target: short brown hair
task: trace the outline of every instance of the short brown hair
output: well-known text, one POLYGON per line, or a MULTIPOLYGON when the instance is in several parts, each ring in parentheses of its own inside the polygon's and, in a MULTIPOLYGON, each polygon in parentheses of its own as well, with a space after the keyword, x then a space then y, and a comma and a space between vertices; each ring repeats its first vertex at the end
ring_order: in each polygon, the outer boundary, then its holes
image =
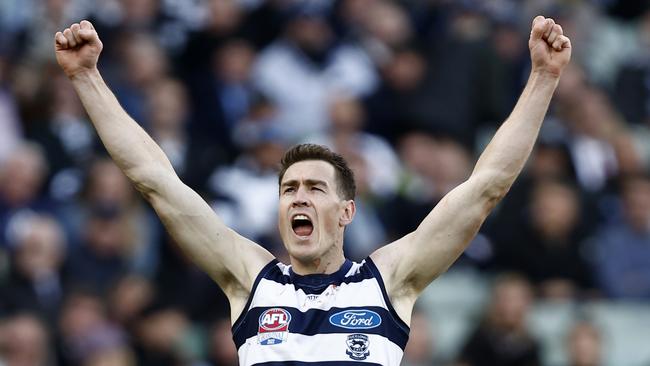
POLYGON ((332 165, 335 169, 339 196, 347 200, 354 199, 356 191, 356 185, 353 173, 344 158, 340 155, 332 151, 325 146, 314 144, 300 144, 292 147, 285 153, 280 162, 280 170, 278 176, 278 183, 281 185, 283 177, 289 167, 297 162, 309 160, 319 160, 324 161, 332 165))

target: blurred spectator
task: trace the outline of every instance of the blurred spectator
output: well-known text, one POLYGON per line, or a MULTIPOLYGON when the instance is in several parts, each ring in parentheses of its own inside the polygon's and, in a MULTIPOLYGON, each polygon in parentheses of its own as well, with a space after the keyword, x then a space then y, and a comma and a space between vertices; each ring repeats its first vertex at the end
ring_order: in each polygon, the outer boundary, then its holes
POLYGON ((190 127, 193 137, 203 144, 215 144, 216 141, 231 159, 235 153, 235 148, 230 137, 235 124, 246 117, 252 106, 255 95, 251 78, 251 70, 256 54, 250 43, 241 39, 225 41, 209 56, 211 63, 207 71, 193 70, 190 82, 194 111, 193 122, 190 127))
POLYGON ((41 146, 30 142, 24 142, 10 153, 12 154, 0 165, 0 245, 13 245, 15 241, 14 235, 22 220, 35 212, 52 213, 56 211, 55 205, 43 193, 43 185, 47 176, 48 168, 41 146))
POLYGON ((254 81, 261 92, 278 106, 284 134, 295 141, 316 132, 323 131, 327 128, 327 108, 329 101, 333 96, 345 93, 353 97, 366 95, 373 91, 377 83, 374 67, 368 55, 358 46, 337 42, 334 33, 327 20, 329 13, 329 6, 320 2, 297 2, 287 10, 288 20, 282 37, 262 51, 254 68, 254 81))
POLYGON ((52 47, 52 35, 64 27, 81 18, 85 15, 83 9, 77 6, 75 1, 71 0, 44 0, 40 1, 28 1, 30 10, 23 24, 19 25, 18 44, 21 56, 38 66, 42 66, 45 63, 54 60, 54 53, 51 51, 52 47))
POLYGON ((128 254, 134 238, 129 226, 126 215, 117 206, 97 206, 92 209, 84 225, 84 239, 81 245, 71 253, 68 268, 71 285, 93 288, 103 295, 114 284, 117 279, 128 271, 128 254))
POLYGON ((175 366, 191 360, 194 355, 187 353, 192 351, 192 347, 184 347, 183 342, 190 340, 191 332, 191 326, 186 316, 182 311, 172 308, 151 309, 150 313, 144 315, 138 323, 135 334, 136 352, 138 359, 137 364, 143 366, 175 366))
POLYGON ((563 116, 571 135, 569 145, 579 183, 588 191, 597 191, 603 189, 609 180, 618 174, 625 174, 636 173, 642 169, 641 162, 630 135, 625 128, 624 121, 619 118, 606 94, 594 87, 585 87, 576 90, 577 95, 573 96, 573 103, 563 105, 563 116))
POLYGON ((347 226, 344 235, 344 250, 346 257, 356 261, 361 261, 369 255, 376 249, 388 242, 387 234, 380 215, 381 204, 378 199, 371 190, 370 181, 372 175, 368 162, 356 151, 352 149, 347 151, 339 151, 345 158, 354 173, 356 184, 357 194, 355 198, 356 211, 354 220, 351 224, 347 226))
POLYGON ((409 340, 407 344, 401 366, 425 366, 434 364, 433 355, 433 345, 432 332, 429 319, 426 313, 419 309, 415 309, 411 317, 409 340))
POLYGON ((393 51, 413 42, 414 31, 405 8, 396 3, 382 0, 349 0, 341 2, 340 15, 348 33, 362 45, 377 65, 383 65, 393 57, 393 51))
POLYGON ((36 317, 30 314, 25 313, 21 313, 5 319, 0 319, 0 363, 4 366, 51 366, 56 365, 52 356, 52 351, 49 345, 49 335, 45 325, 36 317))
POLYGON ((119 280, 111 290, 108 297, 109 314, 112 321, 118 324, 129 331, 134 331, 133 327, 138 318, 155 300, 155 290, 151 282, 147 278, 135 275, 127 275, 119 280))
POLYGON ((599 330, 593 324, 586 322, 578 322, 571 328, 568 340, 569 366, 599 366, 604 365, 602 343, 602 338, 599 330))
POLYGON ((12 312, 29 311, 38 314, 50 323, 54 324, 64 296, 65 289, 62 274, 62 268, 66 252, 66 240, 62 228, 52 217, 35 215, 26 220, 18 235, 13 257, 13 270, 6 289, 0 288, 0 295, 3 299, 0 303, 1 310, 4 306, 6 311, 12 312))
POLYGON ((426 77, 428 66, 423 54, 416 49, 405 47, 396 50, 388 62, 382 64, 380 69, 382 81, 374 92, 366 98, 369 122, 367 129, 384 137, 395 145, 397 137, 403 132, 404 127, 419 126, 431 120, 429 113, 431 113, 431 101, 426 90, 428 81, 426 77))
POLYGON ((569 149, 564 142, 561 136, 545 136, 545 131, 542 131, 541 141, 536 145, 522 175, 515 183, 500 205, 499 209, 493 217, 487 222, 486 229, 491 237, 498 243, 518 241, 515 237, 520 234, 522 228, 530 225, 530 200, 533 196, 533 190, 539 182, 552 181, 563 182, 567 185, 573 185, 580 199, 582 210, 580 220, 584 230, 589 231, 593 229, 597 215, 598 210, 589 206, 594 204, 595 200, 588 196, 577 185, 575 174, 569 149))
POLYGON ((43 100, 47 102, 49 107, 44 116, 44 120, 34 121, 27 131, 27 135, 43 147, 49 167, 50 183, 49 192, 51 196, 60 201, 68 201, 81 190, 83 171, 88 165, 97 146, 97 137, 88 120, 80 101, 71 85, 63 75, 57 74, 47 80, 43 100))
POLYGON ((180 12, 174 13, 168 1, 160 0, 113 0, 100 2, 89 7, 96 29, 106 36, 102 37, 105 47, 105 54, 107 59, 118 57, 118 50, 117 45, 122 37, 135 33, 142 33, 150 35, 169 53, 177 53, 182 49, 187 39, 188 25, 183 22, 180 12))
POLYGON ((384 210, 386 215, 385 222, 389 231, 391 238, 396 239, 414 230, 441 198, 459 184, 466 180, 471 172, 471 158, 468 151, 460 144, 453 140, 445 137, 436 137, 425 131, 415 130, 404 134, 399 141, 398 150, 406 170, 403 179, 400 195, 390 202, 384 210), (406 211, 409 215, 402 215, 406 211))
POLYGON ((532 366, 541 364, 539 358, 540 350, 539 346, 529 333, 526 323, 527 316, 533 299, 530 285, 524 278, 511 274, 504 274, 497 279, 494 285, 491 303, 483 321, 471 336, 460 353, 458 365, 477 366, 485 365, 496 366, 532 366))
POLYGON ((186 68, 180 72, 185 76, 194 76, 207 72, 210 68, 210 63, 215 51, 225 42, 241 35, 239 34, 245 20, 245 14, 240 1, 234 0, 210 0, 205 2, 205 9, 202 13, 204 18, 203 23, 199 27, 189 34, 186 46, 180 57, 180 67, 186 68))
POLYGON ((357 99, 347 99, 339 98, 332 101, 329 107, 329 127, 325 134, 311 136, 308 140, 313 143, 329 146, 345 156, 347 152, 352 152, 360 157, 367 167, 366 173, 368 174, 367 181, 370 194, 380 198, 389 197, 396 192, 401 172, 400 162, 393 148, 381 137, 363 131, 366 121, 365 109, 357 99))
POLYGON ((225 295, 213 280, 204 272, 194 265, 190 259, 186 257, 172 238, 166 234, 164 244, 160 249, 161 262, 160 269, 154 278, 156 289, 156 295, 155 300, 151 306, 144 309, 143 313, 151 313, 152 309, 162 306, 172 307, 181 311, 193 321, 205 323, 220 317, 230 316, 230 310, 228 301, 225 295))
MULTIPOLYGON (((211 204, 215 210, 227 225, 246 237, 259 243, 270 249, 274 254, 278 254, 279 249, 284 250, 277 233, 277 207, 279 194, 276 169, 279 161, 286 148, 277 125, 264 120, 249 120, 249 124, 241 126, 242 137, 246 139, 245 151, 237 158, 233 165, 218 168, 211 176, 208 183, 210 190, 216 198, 211 204)), ((264 114, 264 110, 260 110, 260 117, 264 114)))
POLYGON ((125 345, 127 340, 123 331, 109 322, 101 298, 94 295, 90 292, 76 291, 69 294, 62 309, 59 321, 59 334, 57 338, 59 350, 60 364, 71 365, 82 365, 94 359, 100 354, 122 349, 125 345))
POLYGON ((531 193, 527 215, 528 219, 522 226, 512 225, 508 228, 501 228, 511 231, 512 239, 498 244, 497 255, 500 262, 507 269, 522 272, 537 288, 538 294, 544 297, 570 299, 593 287, 592 271, 588 264, 588 259, 585 255, 584 242, 588 234, 581 226, 581 203, 575 188, 561 181, 541 180, 536 183, 531 193))
POLYGON ((236 348, 232 338, 230 318, 220 318, 211 326, 208 349, 208 360, 210 366, 238 366, 238 356, 236 348))
POLYGON ((176 79, 167 78, 155 82, 147 92, 146 112, 148 119, 149 132, 154 139, 161 147, 169 159, 176 172, 184 182, 199 191, 204 190, 208 174, 224 159, 221 147, 211 141, 207 141, 207 136, 190 136, 189 127, 191 108, 189 104, 190 99, 185 85, 176 79))
POLYGON ((21 121, 18 112, 17 103, 8 83, 11 72, 11 64, 0 46, 0 165, 5 160, 10 153, 19 143, 22 131, 21 121))
POLYGON ((85 183, 79 199, 66 206, 66 212, 65 217, 74 234, 72 245, 76 249, 81 243, 88 240, 86 222, 95 213, 104 218, 109 222, 111 217, 119 218, 118 230, 125 230, 118 235, 129 235, 128 242, 119 245, 125 245, 120 251, 124 257, 125 263, 129 269, 147 276, 153 276, 157 269, 159 257, 158 248, 160 244, 161 226, 152 211, 142 201, 126 177, 108 157, 97 157, 90 164, 86 172, 85 183))
MULTIPOLYGON (((113 89, 122 106, 134 120, 141 124, 147 123, 147 118, 145 111, 147 90, 152 87, 159 81, 167 77, 171 67, 169 59, 160 44, 150 33, 126 33, 117 40, 117 53, 119 57, 118 63, 123 66, 114 71, 113 89)), ((144 124, 145 130, 149 127, 144 124)))
POLYGON ((613 217, 601 227, 594 240, 594 245, 596 253, 596 273, 602 290, 611 298, 646 300, 650 299, 650 179, 645 176, 630 176, 621 181, 620 189, 622 210, 619 215, 613 217))
POLYGON ((121 348, 117 348, 106 350, 101 350, 96 352, 91 355, 83 362, 82 366, 135 366, 137 365, 135 357, 132 350, 126 347, 121 348))

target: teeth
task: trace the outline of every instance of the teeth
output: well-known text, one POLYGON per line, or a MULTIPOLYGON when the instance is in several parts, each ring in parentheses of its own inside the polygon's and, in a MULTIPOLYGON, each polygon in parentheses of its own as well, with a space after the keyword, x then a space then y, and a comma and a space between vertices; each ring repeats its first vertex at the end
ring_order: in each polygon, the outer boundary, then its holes
POLYGON ((309 219, 306 215, 302 215, 300 214, 295 216, 294 216, 293 220, 295 221, 296 220, 309 220, 309 219))

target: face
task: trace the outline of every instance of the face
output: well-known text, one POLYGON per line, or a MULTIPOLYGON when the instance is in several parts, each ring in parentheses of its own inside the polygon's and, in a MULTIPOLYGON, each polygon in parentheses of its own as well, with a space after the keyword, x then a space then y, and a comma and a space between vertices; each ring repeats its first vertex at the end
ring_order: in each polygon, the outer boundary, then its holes
POLYGON ((291 260, 310 265, 314 264, 319 265, 319 261, 335 260, 338 256, 343 256, 343 228, 351 222, 355 211, 354 202, 350 200, 345 200, 339 196, 335 170, 333 166, 325 161, 311 160, 295 163, 288 168, 283 176, 280 188, 279 217, 278 223, 280 233, 291 260))

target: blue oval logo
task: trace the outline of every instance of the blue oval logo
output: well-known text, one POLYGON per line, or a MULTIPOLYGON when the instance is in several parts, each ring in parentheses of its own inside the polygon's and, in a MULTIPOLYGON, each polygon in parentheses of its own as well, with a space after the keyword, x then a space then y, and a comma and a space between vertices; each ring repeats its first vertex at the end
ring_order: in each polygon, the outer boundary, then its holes
POLYGON ((378 313, 364 309, 358 310, 348 310, 336 313, 329 317, 329 321, 332 325, 347 329, 369 329, 377 327, 381 324, 382 320, 378 313))

